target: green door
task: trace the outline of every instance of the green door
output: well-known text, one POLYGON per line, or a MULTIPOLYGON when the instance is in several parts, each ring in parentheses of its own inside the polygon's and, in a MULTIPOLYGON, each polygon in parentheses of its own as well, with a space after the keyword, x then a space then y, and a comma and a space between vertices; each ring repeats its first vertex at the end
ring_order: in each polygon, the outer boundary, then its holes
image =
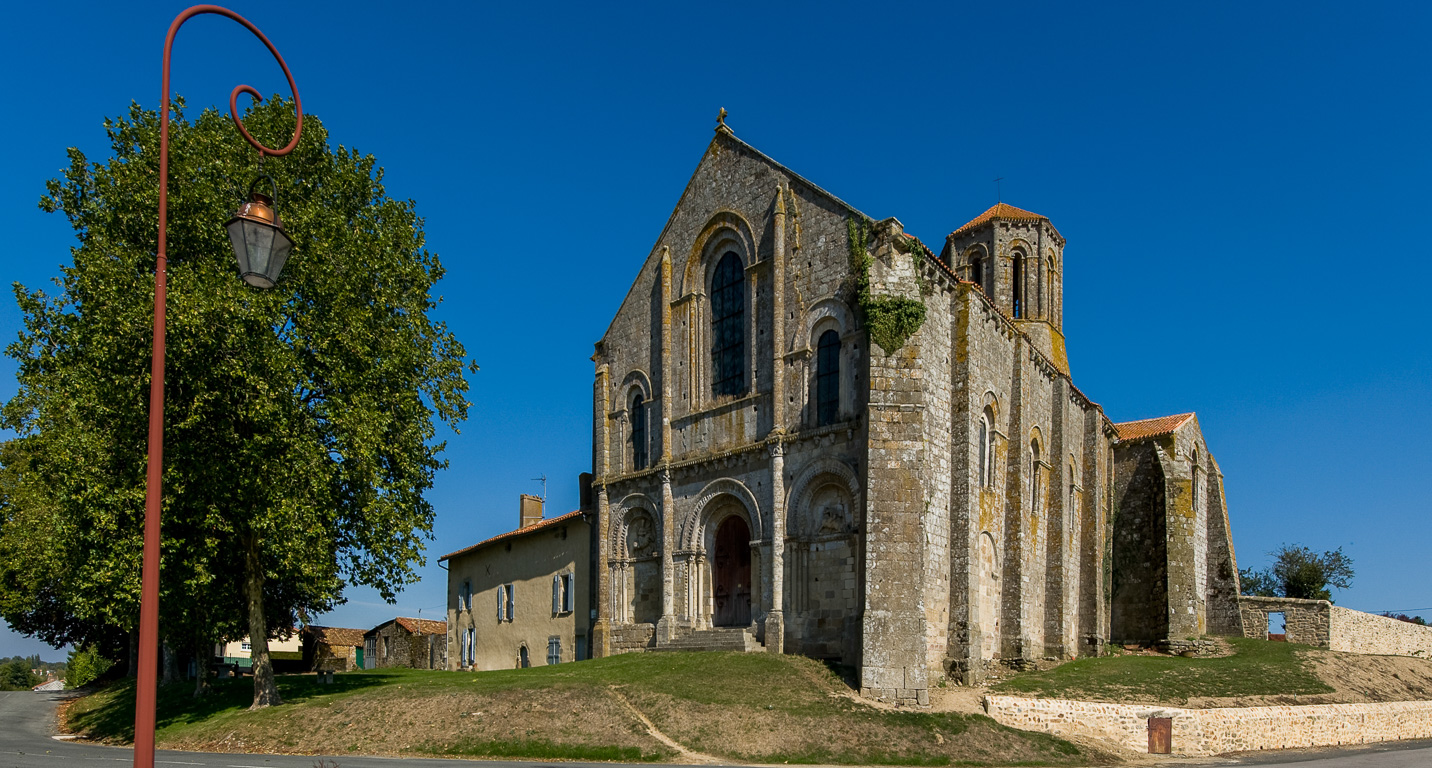
POLYGON ((356 649, 356 660, 358 669, 364 669, 364 650, 361 646, 356 649))

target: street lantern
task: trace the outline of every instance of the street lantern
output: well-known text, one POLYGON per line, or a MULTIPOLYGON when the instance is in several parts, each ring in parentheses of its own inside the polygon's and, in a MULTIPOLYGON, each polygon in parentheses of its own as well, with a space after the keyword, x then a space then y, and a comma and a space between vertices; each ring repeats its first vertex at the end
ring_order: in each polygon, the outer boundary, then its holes
POLYGON ((251 286, 267 289, 275 286, 294 243, 284 230, 274 206, 273 197, 254 190, 251 184, 248 200, 242 204, 226 225, 242 279, 251 286))

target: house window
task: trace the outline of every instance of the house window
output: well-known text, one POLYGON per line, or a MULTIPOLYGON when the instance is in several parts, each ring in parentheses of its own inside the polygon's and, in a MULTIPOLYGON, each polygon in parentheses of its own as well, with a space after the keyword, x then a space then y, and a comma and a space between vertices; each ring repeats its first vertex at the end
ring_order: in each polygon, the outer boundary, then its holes
POLYGON ((497 601, 498 621, 512 621, 514 610, 514 584, 506 584, 500 585, 497 591, 497 601))
POLYGON ((458 600, 458 610, 466 610, 470 611, 472 607, 471 593, 471 585, 470 580, 465 580, 462 585, 458 600))
POLYGON ((552 590, 552 610, 554 615, 569 613, 573 610, 573 598, 574 576, 571 572, 553 575, 552 590))
POLYGON ((630 437, 632 445, 632 469, 637 470, 645 468, 648 462, 647 427, 647 407, 639 390, 633 394, 630 406, 630 437))
POLYGON ((252 651, 251 642, 241 642, 240 646, 242 651, 252 651))
POLYGON ((547 664, 552 665, 559 664, 561 660, 561 637, 555 636, 549 636, 547 658, 547 664))
POLYGON ((735 252, 727 252, 718 263, 712 280, 711 297, 712 341, 712 396, 741 395, 746 387, 745 337, 746 307, 743 263, 735 252))
POLYGON ((839 373, 840 341, 839 334, 834 330, 827 330, 820 337, 818 344, 816 385, 817 425, 822 426, 832 424, 837 420, 839 405, 839 373))

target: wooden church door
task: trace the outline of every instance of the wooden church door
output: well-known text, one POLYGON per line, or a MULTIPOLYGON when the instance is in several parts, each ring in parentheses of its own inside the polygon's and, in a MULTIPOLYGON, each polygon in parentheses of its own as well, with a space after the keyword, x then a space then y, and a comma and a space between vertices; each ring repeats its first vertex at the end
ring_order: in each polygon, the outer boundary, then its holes
POLYGON ((751 622, 751 560, 749 528, 743 519, 734 515, 725 519, 717 529, 715 547, 715 571, 714 578, 715 626, 748 626, 751 622))

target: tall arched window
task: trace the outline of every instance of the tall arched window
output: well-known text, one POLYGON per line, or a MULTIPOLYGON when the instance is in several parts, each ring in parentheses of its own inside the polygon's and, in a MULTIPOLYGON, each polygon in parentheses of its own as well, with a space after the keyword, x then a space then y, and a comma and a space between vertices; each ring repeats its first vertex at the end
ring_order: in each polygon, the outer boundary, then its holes
POLYGON ((837 420, 839 407, 839 362, 841 344, 839 334, 834 330, 827 330, 820 336, 817 349, 816 384, 816 413, 818 426, 833 424, 837 420))
POLYGON ((1025 259, 1023 253, 1016 251, 1013 258, 1012 281, 1012 306, 1014 318, 1023 318, 1025 311, 1025 259))
POLYGON ((992 420, 990 410, 986 408, 980 419, 979 426, 978 461, 978 479, 980 487, 984 488, 992 485, 993 466, 993 435, 992 420))
POLYGON ((632 445, 632 454, 633 470, 643 469, 647 466, 648 458, 647 427, 647 408, 640 391, 633 394, 629 410, 630 416, 630 437, 632 445))
POLYGON ((1192 469, 1191 478, 1192 482, 1191 503, 1193 509, 1197 512, 1199 501, 1199 457, 1197 449, 1192 452, 1192 469))
POLYGON ((984 288, 984 274, 983 261, 977 257, 971 260, 970 267, 970 281, 979 286, 982 291, 984 288))
POLYGON ((1030 507, 1032 512, 1038 513, 1041 507, 1040 500, 1041 485, 1040 480, 1040 453, 1037 441, 1031 441, 1030 488, 1031 498, 1030 507))
POLYGON ((746 388, 745 341, 745 313, 744 268, 740 258, 735 252, 727 252, 720 260, 713 275, 711 292, 712 344, 712 390, 714 396, 743 394, 746 388))

